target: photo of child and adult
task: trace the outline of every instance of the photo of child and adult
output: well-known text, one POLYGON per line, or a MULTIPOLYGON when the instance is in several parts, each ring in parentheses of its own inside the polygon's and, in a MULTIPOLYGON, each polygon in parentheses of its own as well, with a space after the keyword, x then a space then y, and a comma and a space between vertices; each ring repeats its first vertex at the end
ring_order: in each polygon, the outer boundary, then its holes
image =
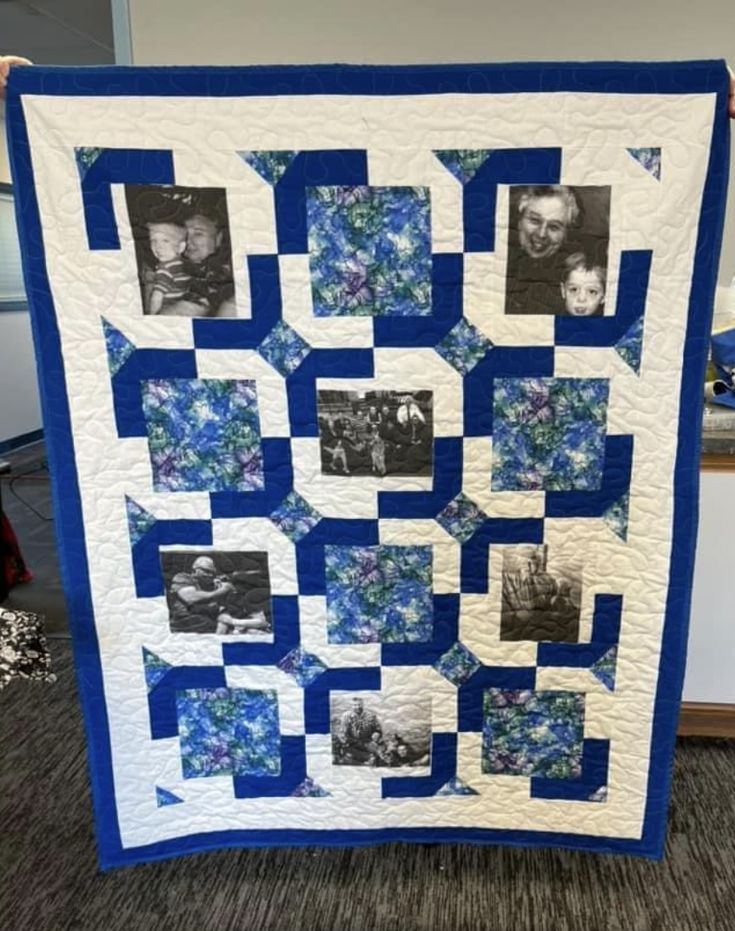
POLYGON ((125 185, 125 195, 134 244, 143 311, 147 315, 224 318, 236 316, 235 291, 226 193, 224 189, 153 185, 125 185))
POLYGON ((172 633, 184 633, 228 635, 247 635, 249 639, 271 640, 273 631, 268 556, 267 552, 179 551, 161 551, 161 565, 169 614, 169 625, 172 633))
POLYGON ((322 472, 331 475, 384 477, 393 475, 428 476, 432 474, 433 462, 433 392, 426 390, 410 391, 394 390, 355 392, 320 390, 318 394, 318 415, 322 472))
POLYGON ((505 313, 520 315, 553 315, 583 317, 604 315, 606 297, 610 217, 610 186, 535 185, 510 187, 505 313))
POLYGON ((404 696, 399 704, 379 692, 358 692, 346 693, 332 692, 330 713, 333 765, 381 767, 427 766, 430 762, 431 710, 430 701, 418 698, 406 701, 404 696))
POLYGON ((535 641, 578 642, 580 621, 582 584, 582 566, 579 560, 561 553, 555 553, 552 559, 547 544, 509 546, 504 548, 502 570, 501 641, 535 641))

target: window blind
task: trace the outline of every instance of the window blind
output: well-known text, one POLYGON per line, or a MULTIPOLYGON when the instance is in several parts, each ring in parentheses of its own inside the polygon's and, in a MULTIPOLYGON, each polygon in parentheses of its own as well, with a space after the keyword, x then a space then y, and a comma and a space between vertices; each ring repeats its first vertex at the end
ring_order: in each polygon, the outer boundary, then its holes
POLYGON ((26 299, 22 273, 20 249, 14 211, 13 197, 12 193, 5 191, 0 191, 0 311, 4 304, 10 304, 25 303, 26 299))

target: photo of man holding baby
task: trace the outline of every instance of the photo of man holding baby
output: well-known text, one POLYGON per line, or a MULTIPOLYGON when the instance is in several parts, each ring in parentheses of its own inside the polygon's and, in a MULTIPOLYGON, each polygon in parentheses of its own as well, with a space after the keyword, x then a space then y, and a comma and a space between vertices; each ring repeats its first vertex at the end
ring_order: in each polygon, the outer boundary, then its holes
POLYGON ((129 217, 134 240, 143 311, 147 315, 198 317, 231 317, 236 315, 235 296, 226 194, 224 189, 149 185, 127 185, 125 191, 129 217))
POLYGON ((605 186, 534 185, 510 187, 505 314, 596 316, 603 315, 607 281, 610 205, 610 188, 605 186))

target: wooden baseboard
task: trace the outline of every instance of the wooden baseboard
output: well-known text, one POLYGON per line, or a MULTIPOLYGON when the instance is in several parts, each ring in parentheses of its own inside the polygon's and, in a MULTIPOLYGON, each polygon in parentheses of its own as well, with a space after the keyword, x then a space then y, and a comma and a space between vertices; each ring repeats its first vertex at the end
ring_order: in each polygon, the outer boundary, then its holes
POLYGON ((735 704, 724 704, 684 702, 681 706, 678 732, 678 736, 702 736, 735 738, 735 704))
POLYGON ((735 455, 723 453, 707 453, 702 455, 700 466, 702 472, 731 472, 735 471, 735 455))

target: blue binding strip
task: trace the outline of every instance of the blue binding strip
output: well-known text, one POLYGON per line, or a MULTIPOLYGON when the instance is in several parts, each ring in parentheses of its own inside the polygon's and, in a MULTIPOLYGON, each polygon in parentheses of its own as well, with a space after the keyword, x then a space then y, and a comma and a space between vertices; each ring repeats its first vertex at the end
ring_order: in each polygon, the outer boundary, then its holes
POLYGON ((505 94, 579 92, 621 94, 681 94, 722 93, 726 64, 720 60, 673 62, 593 62, 421 65, 300 65, 233 67, 106 67, 102 68, 14 67, 10 76, 8 93, 77 96, 178 96, 193 97, 355 95, 390 96, 412 94, 505 94))

